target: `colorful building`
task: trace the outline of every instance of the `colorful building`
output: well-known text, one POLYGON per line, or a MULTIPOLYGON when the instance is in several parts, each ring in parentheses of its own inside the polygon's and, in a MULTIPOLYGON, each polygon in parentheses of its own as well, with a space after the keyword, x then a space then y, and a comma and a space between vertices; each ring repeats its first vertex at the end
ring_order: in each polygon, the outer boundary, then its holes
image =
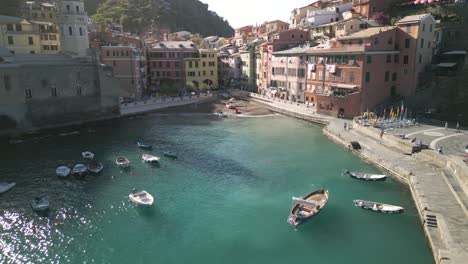
POLYGON ((374 14, 381 12, 385 12, 390 4, 396 1, 382 0, 353 0, 352 2, 353 6, 353 10, 358 13, 362 16, 367 18, 371 18, 374 14))
POLYGON ((198 57, 185 58, 185 76, 187 85, 192 85, 197 88, 213 88, 218 86, 218 64, 217 51, 213 50, 201 49, 198 57))
POLYGON ((13 53, 18 54, 41 54, 41 35, 39 31, 39 25, 26 20, 21 18, 5 16, 0 16, 0 47, 6 48, 13 53))
POLYGON ((48 22, 56 24, 58 22, 57 13, 57 9, 55 4, 51 3, 35 1, 26 1, 21 7, 21 16, 26 19, 35 21, 48 22))

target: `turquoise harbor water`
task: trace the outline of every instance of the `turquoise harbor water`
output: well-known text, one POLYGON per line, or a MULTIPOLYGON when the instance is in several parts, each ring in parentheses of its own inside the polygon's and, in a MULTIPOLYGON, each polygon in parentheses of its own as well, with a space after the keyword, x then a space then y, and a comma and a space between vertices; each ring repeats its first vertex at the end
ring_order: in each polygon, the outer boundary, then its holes
POLYGON ((321 128, 312 124, 284 117, 249 118, 220 120, 214 117, 201 115, 173 115, 148 115, 141 119, 126 119, 94 127, 82 127, 80 135, 63 137, 55 136, 27 141, 16 145, 0 145, 0 181, 17 181, 17 186, 13 190, 0 196, 0 250, 2 263, 201 263, 370 263, 429 264, 433 260, 409 192, 405 186, 393 179, 386 182, 369 183, 355 180, 340 174, 344 168, 360 171, 379 172, 322 136, 321 128), (300 196, 319 188, 329 188, 331 198, 322 213, 295 231, 286 223, 292 196, 300 196), (81 159, 80 152, 90 149, 106 167, 101 176, 88 176, 84 182, 75 179, 59 180, 55 175, 55 168, 62 164, 70 164, 81 159), (143 152, 134 145, 138 138, 155 146, 153 153, 160 155, 165 150, 176 152, 180 157, 176 162, 162 157, 161 168, 152 167, 141 162, 138 156, 143 152), (384 215, 363 210, 353 206, 352 199, 376 200, 404 206, 407 210, 401 215, 384 215), (134 187, 147 190, 156 197, 156 205, 152 208, 137 208, 128 201, 128 195, 134 187), (40 217, 31 211, 29 201, 37 195, 49 195, 52 207, 48 217, 40 217), (114 159, 122 154, 132 161, 132 171, 121 173, 114 163, 114 159))

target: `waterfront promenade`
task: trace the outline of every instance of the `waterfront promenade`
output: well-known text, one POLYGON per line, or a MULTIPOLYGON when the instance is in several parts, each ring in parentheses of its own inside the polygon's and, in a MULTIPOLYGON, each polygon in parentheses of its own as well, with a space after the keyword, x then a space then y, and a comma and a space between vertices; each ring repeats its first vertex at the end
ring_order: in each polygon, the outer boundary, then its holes
MULTIPOLYGON (((465 164, 460 164, 461 168, 454 169, 447 165, 452 157, 440 157, 447 162, 440 162, 439 157, 435 156, 433 150, 428 150, 415 154, 410 154, 402 143, 398 141, 397 137, 389 134, 384 135, 384 140, 379 138, 379 133, 369 128, 353 124, 353 128, 349 130, 344 130, 344 123, 352 124, 350 120, 344 120, 316 114, 312 109, 300 104, 293 104, 280 100, 273 101, 269 98, 250 93, 251 100, 261 103, 274 111, 326 125, 324 132, 329 138, 347 148, 351 141, 357 141, 362 145, 362 150, 352 151, 367 161, 388 171, 402 181, 407 183, 410 188, 417 207, 427 237, 430 243, 436 263, 465 263, 468 258, 468 228, 467 195, 460 181, 466 179, 459 177, 464 177, 468 168, 465 164)), ((427 137, 426 142, 435 147, 443 144, 447 146, 454 145, 450 153, 456 153, 460 139, 467 137, 465 133, 449 137, 443 134, 429 142, 427 137)), ((425 132, 430 129, 438 130, 438 128, 418 127, 405 131, 391 131, 396 134, 403 132, 411 136, 416 135, 422 138, 425 132)), ((453 135, 455 131, 447 130, 447 134, 453 135)))

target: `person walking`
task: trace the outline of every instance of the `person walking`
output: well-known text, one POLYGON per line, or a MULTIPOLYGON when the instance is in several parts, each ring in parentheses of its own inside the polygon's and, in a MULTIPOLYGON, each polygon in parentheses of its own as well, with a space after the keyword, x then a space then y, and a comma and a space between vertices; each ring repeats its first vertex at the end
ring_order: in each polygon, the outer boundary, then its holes
POLYGON ((344 129, 346 132, 347 128, 347 124, 348 123, 344 122, 344 129))
POLYGON ((382 129, 380 135, 380 139, 382 139, 384 134, 384 129, 382 129))
POLYGON ((459 122, 457 122, 456 129, 457 129, 457 133, 460 133, 460 129, 459 122))
POLYGON ((445 122, 445 128, 447 131, 448 127, 448 122, 445 122))

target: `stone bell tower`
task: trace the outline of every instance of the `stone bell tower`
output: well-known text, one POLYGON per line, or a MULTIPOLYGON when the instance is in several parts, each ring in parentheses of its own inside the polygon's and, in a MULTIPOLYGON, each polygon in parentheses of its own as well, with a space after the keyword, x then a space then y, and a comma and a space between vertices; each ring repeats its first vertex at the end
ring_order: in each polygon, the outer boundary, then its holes
POLYGON ((89 46, 88 33, 87 27, 89 19, 84 8, 84 4, 82 0, 58 0, 57 5, 58 19, 61 32, 61 36, 62 48, 65 54, 68 54, 75 57, 86 57, 89 46))

